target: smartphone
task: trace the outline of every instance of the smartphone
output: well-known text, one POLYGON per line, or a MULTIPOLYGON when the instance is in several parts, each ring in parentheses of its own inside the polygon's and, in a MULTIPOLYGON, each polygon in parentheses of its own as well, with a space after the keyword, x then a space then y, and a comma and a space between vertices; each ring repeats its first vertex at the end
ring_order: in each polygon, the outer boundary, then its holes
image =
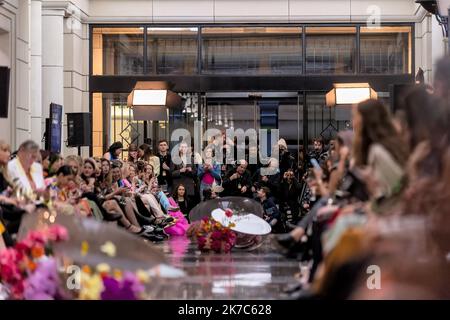
POLYGON ((321 168, 318 162, 315 158, 312 158, 310 161, 310 162, 313 166, 313 167, 317 169, 321 169, 321 168))

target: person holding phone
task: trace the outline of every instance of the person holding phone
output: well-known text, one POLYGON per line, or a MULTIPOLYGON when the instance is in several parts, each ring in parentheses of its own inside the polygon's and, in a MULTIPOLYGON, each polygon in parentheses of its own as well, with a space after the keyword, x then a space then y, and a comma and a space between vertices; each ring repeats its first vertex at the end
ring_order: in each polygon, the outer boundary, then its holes
POLYGON ((314 176, 315 184, 317 188, 317 193, 322 196, 328 195, 329 194, 328 185, 328 169, 325 162, 321 166, 318 161, 314 158, 310 160, 313 167, 312 171, 314 176))
POLYGON ((219 164, 217 164, 213 158, 214 155, 212 147, 207 147, 204 152, 204 159, 203 163, 199 164, 197 174, 200 181, 200 192, 201 200, 204 201, 203 191, 206 189, 212 189, 214 183, 220 183, 221 179, 220 172, 221 169, 219 164))

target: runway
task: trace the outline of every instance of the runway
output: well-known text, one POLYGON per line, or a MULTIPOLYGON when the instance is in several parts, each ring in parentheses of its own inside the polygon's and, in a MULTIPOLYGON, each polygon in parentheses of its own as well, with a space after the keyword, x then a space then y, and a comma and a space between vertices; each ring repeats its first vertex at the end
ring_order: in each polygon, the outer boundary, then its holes
POLYGON ((257 299, 267 300, 283 298, 282 289, 295 281, 294 275, 299 272, 299 261, 289 260, 277 252, 278 251, 270 237, 266 237, 261 247, 252 252, 239 251, 235 249, 229 254, 199 253, 195 243, 191 243, 189 239, 184 237, 172 238, 158 246, 165 254, 169 264, 184 271, 188 275, 177 279, 164 280, 155 284, 152 299, 222 299, 226 300, 257 299))

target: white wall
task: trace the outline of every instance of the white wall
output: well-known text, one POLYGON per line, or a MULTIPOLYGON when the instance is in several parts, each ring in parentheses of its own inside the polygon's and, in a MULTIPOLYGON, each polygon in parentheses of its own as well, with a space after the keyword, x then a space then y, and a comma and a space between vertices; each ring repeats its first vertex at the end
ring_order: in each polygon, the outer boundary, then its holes
POLYGON ((355 21, 365 21, 373 13, 370 9, 378 7, 381 12, 383 21, 413 21, 416 6, 413 0, 189 0, 91 0, 89 8, 89 22, 96 22, 230 22, 309 22, 326 21, 330 22, 355 21))
MULTIPOLYGON (((75 112, 89 112, 89 90, 88 86, 89 74, 89 30, 88 26, 83 20, 83 16, 82 12, 76 10, 65 19, 64 28, 64 107, 66 113, 75 112)), ((77 154, 77 148, 64 148, 65 154, 77 154)), ((89 156, 89 148, 85 147, 82 150, 82 155, 89 156)), ((65 123, 63 129, 63 134, 64 140, 66 140, 67 126, 65 123)))
POLYGON ((442 30, 435 17, 429 14, 426 14, 421 21, 415 24, 416 31, 415 35, 416 49, 416 59, 415 63, 417 72, 420 66, 424 71, 425 81, 429 83, 433 83, 434 69, 437 62, 446 52, 447 40, 443 37, 442 30))
MULTIPOLYGON (((0 66, 6 66, 11 67, 12 65, 11 51, 12 47, 12 37, 11 32, 12 26, 12 22, 11 18, 7 15, 6 11, 0 7, 0 66)), ((11 108, 12 100, 10 97, 9 101, 8 112, 9 118, 0 118, 0 139, 10 141, 11 137, 11 108)))
MULTIPOLYGON (((6 0, 0 8, 0 24, 3 26, 9 26, 8 35, 9 41, 5 40, 8 44, 8 49, 4 49, 8 52, 11 70, 9 107, 10 105, 9 119, 0 119, 0 127, 2 138, 9 141, 13 148, 31 136, 30 109, 30 36, 29 32, 30 10, 30 4, 29 0, 6 0)), ((5 60, 7 55, 4 55, 5 60)))

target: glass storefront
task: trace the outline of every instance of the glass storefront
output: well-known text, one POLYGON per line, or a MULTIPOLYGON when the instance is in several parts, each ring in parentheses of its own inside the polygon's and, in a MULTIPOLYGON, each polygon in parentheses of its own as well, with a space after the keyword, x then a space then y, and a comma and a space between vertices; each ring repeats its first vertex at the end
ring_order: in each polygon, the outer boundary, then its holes
POLYGON ((207 74, 298 74, 302 73, 302 28, 294 27, 279 28, 273 27, 245 27, 239 28, 219 27, 202 29, 202 73, 207 74))
POLYGON ((219 75, 289 75, 306 73, 315 75, 332 74, 407 74, 412 73, 412 26, 384 26, 376 28, 361 26, 344 26, 322 27, 318 26, 296 27, 254 27, 242 26, 205 27, 197 26, 169 27, 150 27, 94 27, 92 31, 93 55, 92 62, 93 66, 92 75, 140 75, 144 74, 165 75, 189 75, 194 74, 219 75))
POLYGON ((351 74, 356 72, 356 27, 308 27, 306 30, 306 73, 311 74, 351 74))
MULTIPOLYGON (((350 127, 350 108, 330 108, 325 105, 325 94, 332 86, 326 80, 332 77, 348 77, 349 82, 355 82, 354 77, 363 77, 364 82, 370 82, 370 75, 413 77, 413 29, 411 25, 396 25, 371 28, 362 25, 344 26, 294 25, 278 26, 204 26, 200 25, 164 26, 93 26, 91 30, 91 79, 101 79, 105 76, 118 76, 113 91, 109 88, 105 90, 91 89, 91 107, 93 123, 92 154, 100 157, 112 142, 121 140, 126 148, 130 143, 151 143, 154 147, 159 139, 169 139, 174 129, 183 128, 193 131, 195 120, 203 120, 204 129, 215 128, 222 130, 229 128, 256 129, 265 124, 278 128, 292 151, 305 144, 314 137, 332 138, 340 130, 350 127), (174 90, 183 97, 183 109, 170 111, 169 121, 134 121, 131 109, 127 108, 126 101, 131 85, 121 86, 122 80, 135 78, 145 76, 169 81, 176 86, 179 79, 188 90, 174 90), (278 81, 294 77, 292 81, 314 82, 310 91, 304 90, 276 92, 269 88, 277 86, 270 77, 278 77, 278 81), (268 89, 253 95, 250 83, 257 85, 264 80, 268 89), (260 105, 275 111, 276 118, 262 116, 260 105), (247 88, 242 91, 226 89, 229 80, 247 88)), ((109 77, 106 81, 114 81, 114 77, 109 77)))
POLYGON ((186 28, 169 28, 147 28, 147 73, 154 74, 166 74, 170 75, 177 74, 197 74, 198 31, 198 28, 194 27, 186 28))
POLYGON ((411 73, 411 27, 400 26, 398 27, 370 28, 362 27, 360 41, 361 59, 360 72, 370 74, 402 74, 411 73))
POLYGON ((92 36, 93 50, 93 75, 139 75, 144 73, 144 28, 140 27, 136 28, 94 28, 92 36))

